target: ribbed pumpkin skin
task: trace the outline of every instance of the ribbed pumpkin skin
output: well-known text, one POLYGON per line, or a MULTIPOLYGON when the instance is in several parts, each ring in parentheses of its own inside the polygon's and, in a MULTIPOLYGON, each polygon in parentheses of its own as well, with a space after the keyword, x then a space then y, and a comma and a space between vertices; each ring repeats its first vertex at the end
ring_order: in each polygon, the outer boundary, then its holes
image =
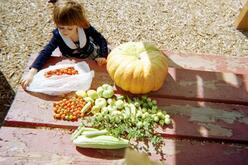
POLYGON ((128 91, 134 94, 143 94, 147 93, 151 91, 155 91, 161 88, 167 76, 168 72, 168 67, 167 60, 163 53, 153 45, 149 43, 137 42, 129 42, 122 44, 112 50, 107 59, 107 70, 110 76, 117 86, 118 86, 124 90, 128 91))

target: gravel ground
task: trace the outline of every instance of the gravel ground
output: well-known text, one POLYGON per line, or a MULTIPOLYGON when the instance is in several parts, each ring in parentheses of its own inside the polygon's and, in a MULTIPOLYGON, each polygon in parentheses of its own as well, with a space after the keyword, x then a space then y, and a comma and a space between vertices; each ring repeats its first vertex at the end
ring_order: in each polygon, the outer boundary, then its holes
MULTIPOLYGON (((203 53, 228 56, 248 56, 248 32, 244 32, 236 30, 233 23, 239 14, 239 10, 244 4, 246 0, 147 0, 113 0, 85 0, 84 3, 88 17, 92 25, 101 32, 113 47, 121 43, 129 41, 147 41, 152 42, 162 49, 171 50, 175 52, 198 53, 203 53)), ((51 11, 52 5, 47 3, 47 0, 0 0, 0 76, 1 80, 0 91, 1 96, 0 107, 0 119, 3 119, 12 101, 27 61, 30 54, 37 52, 49 41, 54 24, 51 19, 51 11)))

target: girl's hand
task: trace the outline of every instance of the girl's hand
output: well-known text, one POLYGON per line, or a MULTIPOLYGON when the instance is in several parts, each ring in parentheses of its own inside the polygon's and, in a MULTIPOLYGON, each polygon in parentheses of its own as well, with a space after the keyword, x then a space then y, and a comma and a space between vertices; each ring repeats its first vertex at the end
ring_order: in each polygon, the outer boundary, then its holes
POLYGON ((32 81, 34 76, 37 72, 37 69, 33 68, 31 68, 27 75, 21 80, 21 85, 25 91, 27 87, 28 85, 29 87, 29 85, 32 81))
POLYGON ((106 58, 100 57, 98 58, 97 58, 94 60, 98 63, 97 64, 101 66, 107 64, 107 62, 106 58))

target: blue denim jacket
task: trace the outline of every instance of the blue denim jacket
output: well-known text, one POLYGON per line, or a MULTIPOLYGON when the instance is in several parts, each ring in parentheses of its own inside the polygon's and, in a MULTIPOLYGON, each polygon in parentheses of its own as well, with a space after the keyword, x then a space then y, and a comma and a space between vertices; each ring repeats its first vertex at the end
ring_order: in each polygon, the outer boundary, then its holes
POLYGON ((82 48, 78 48, 78 51, 75 51, 75 49, 72 49, 67 46, 64 41, 60 35, 58 30, 57 28, 53 30, 53 37, 40 53, 33 63, 30 68, 35 68, 39 70, 42 68, 45 63, 49 58, 54 50, 55 50, 58 46, 63 56, 70 57, 82 58, 86 58, 89 57, 94 50, 94 44, 99 47, 98 57, 107 57, 108 53, 107 41, 106 40, 93 26, 88 27, 90 28, 84 29, 84 30, 86 37, 86 41, 87 39, 85 46, 82 48), (73 52, 78 52, 76 53, 73 52))

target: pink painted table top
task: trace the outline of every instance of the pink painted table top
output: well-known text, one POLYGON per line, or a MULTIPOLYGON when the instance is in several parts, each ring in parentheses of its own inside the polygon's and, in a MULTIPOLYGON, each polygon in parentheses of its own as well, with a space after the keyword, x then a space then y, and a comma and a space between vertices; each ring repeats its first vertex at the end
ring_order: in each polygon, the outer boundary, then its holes
MULTIPOLYGON (((164 128, 158 128, 157 132, 162 134, 164 138, 165 144, 162 149, 165 153, 164 161, 169 164, 248 164, 247 160, 248 150, 247 146, 248 140, 248 74, 247 58, 230 57, 190 54, 181 54, 168 51, 164 51, 168 58, 169 64, 169 73, 163 87, 158 91, 147 94, 157 100, 159 107, 167 112, 172 117, 172 124, 164 128)), ((75 122, 62 121, 54 119, 52 113, 52 105, 54 101, 62 98, 39 94, 29 93, 20 88, 18 88, 15 98, 5 120, 5 126, 1 128, 0 135, 1 157, 0 164, 10 164, 14 162, 25 163, 38 164, 42 162, 47 163, 52 160, 57 161, 61 159, 64 163, 67 161, 72 164, 107 164, 112 163, 123 157, 124 151, 119 150, 114 153, 112 151, 84 150, 77 150, 69 140, 69 134, 59 130, 53 130, 53 128, 67 129, 76 128, 79 123, 75 122), (49 128, 52 130, 45 130, 38 127, 49 128), (53 150, 48 151, 49 144, 53 150), (17 151, 12 148, 16 145, 17 151)), ((105 67, 98 67, 94 61, 86 61, 95 72, 95 76, 91 88, 94 89, 105 83, 114 84, 107 72, 105 67)), ((81 60, 75 59, 65 59, 61 57, 51 57, 45 67, 58 63, 77 62, 81 60)), ((151 158, 156 160, 161 159, 161 155, 157 154, 153 148, 148 149, 151 153, 151 158)), ((30 58, 26 71, 36 55, 33 54, 30 58)), ((123 93, 127 93, 116 87, 116 92, 123 93)))

